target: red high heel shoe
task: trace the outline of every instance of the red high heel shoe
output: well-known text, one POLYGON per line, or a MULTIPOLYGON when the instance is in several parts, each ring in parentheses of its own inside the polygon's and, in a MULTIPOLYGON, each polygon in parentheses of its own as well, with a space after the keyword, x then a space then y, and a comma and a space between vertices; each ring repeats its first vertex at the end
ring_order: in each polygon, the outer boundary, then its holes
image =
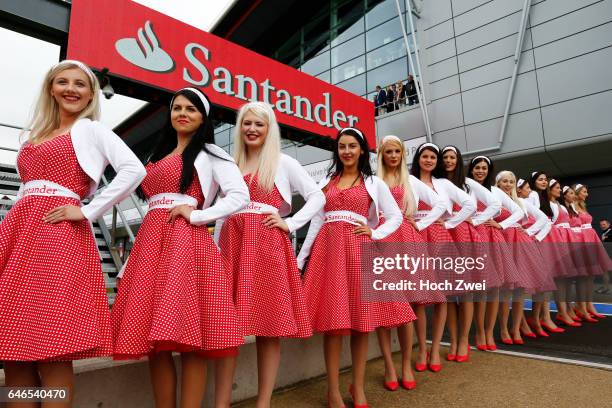
POLYGON ((537 336, 544 337, 549 337, 548 333, 545 332, 542 328, 537 326, 535 320, 531 317, 526 319, 526 321, 530 328, 537 336))
POLYGON ((368 405, 369 404, 356 404, 355 401, 353 385, 351 383, 349 386, 349 394, 350 394, 353 401, 353 404, 354 408, 369 408, 368 405))
POLYGON ((570 318, 575 322, 580 322, 583 320, 577 315, 572 317, 571 315, 570 318))
MULTIPOLYGON (((429 370, 435 373, 441 372, 442 366, 441 364, 434 364, 428 363, 427 365, 429 370)), ((428 362, 430 358, 430 355, 428 352, 428 362)))
POLYGON ((594 323, 598 322, 598 320, 593 318, 589 315, 590 316, 585 316, 582 312, 578 311, 575 311, 575 312, 577 316, 578 317, 583 320, 590 323, 594 323))
POLYGON ((401 382, 402 387, 407 390, 412 390, 416 388, 416 384, 417 385, 415 380, 411 381, 407 381, 402 379, 401 382))
POLYGON ((581 327, 582 325, 581 323, 572 321, 568 322, 562 319, 561 317, 557 316, 556 315, 555 320, 558 322, 570 327, 581 327))
POLYGON ((450 354, 450 353, 446 355, 446 360, 449 361, 456 361, 457 355, 455 354, 450 354))
POLYGON ((597 312, 590 312, 589 310, 589 314, 593 317, 595 318, 602 319, 606 317, 606 316, 597 312))
MULTIPOLYGON (((415 365, 415 370, 418 372, 422 372, 426 370, 427 368, 427 363, 422 363, 416 362, 415 365)), ((429 352, 427 352, 426 355, 426 362, 429 358, 429 352)))
POLYGON ((467 362, 469 361, 470 354, 470 350, 471 346, 468 344, 467 350, 467 354, 465 355, 461 355, 457 354, 456 358, 456 362, 458 363, 467 362))
POLYGON ((553 328, 545 323, 544 320, 541 320, 540 323, 541 326, 545 329, 552 333, 561 333, 565 332, 565 329, 559 327, 553 328))
POLYGON ((514 344, 513 340, 510 338, 502 338, 501 340, 503 344, 510 345, 514 344))
POLYGON ((537 338, 537 335, 535 333, 531 332, 527 332, 521 328, 520 331, 521 335, 525 337, 532 338, 537 338))
POLYGON ((492 344, 494 345, 488 345, 486 346, 488 351, 496 351, 497 349, 497 348, 496 344, 492 344))
POLYGON ((513 344, 516 345, 524 345, 524 341, 521 337, 521 339, 512 339, 513 344))
POLYGON ((398 381, 383 381, 384 388, 388 390, 389 391, 395 391, 399 388, 399 384, 398 381))
POLYGON ((481 351, 485 351, 489 350, 489 346, 485 344, 476 344, 476 348, 481 351))

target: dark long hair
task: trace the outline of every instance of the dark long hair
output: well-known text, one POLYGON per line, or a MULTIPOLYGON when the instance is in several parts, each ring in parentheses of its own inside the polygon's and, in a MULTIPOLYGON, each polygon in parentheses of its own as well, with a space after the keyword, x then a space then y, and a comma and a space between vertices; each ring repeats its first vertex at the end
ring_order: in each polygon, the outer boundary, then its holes
POLYGON ((449 179, 453 184, 460 188, 469 193, 470 190, 468 185, 465 183, 465 179, 464 166, 462 155, 459 149, 455 146, 451 145, 447 145, 442 149, 441 153, 442 159, 446 151, 453 151, 456 155, 457 161, 456 166, 450 176, 446 170, 444 172, 445 178, 449 179))
MULTIPOLYGON (((202 151, 214 156, 220 157, 206 149, 206 143, 214 143, 214 131, 210 112, 207 114, 202 101, 193 91, 186 89, 182 89, 175 93, 172 100, 181 95, 189 100, 203 116, 203 123, 196 131, 191 140, 182 153, 182 167, 179 188, 180 193, 185 193, 193 181, 194 175, 194 163, 197 156, 202 151)), ((157 140, 149 157, 146 163, 150 162, 154 163, 162 159, 172 152, 176 148, 178 141, 176 131, 172 126, 171 118, 172 106, 170 106, 167 123, 158 135, 157 140)), ((145 199, 144 193, 140 187, 137 190, 137 194, 141 199, 145 199)), ((202 93, 207 100, 206 95, 202 93)))
POLYGON ((563 190, 564 187, 562 187, 562 198, 563 198, 560 202, 568 211, 570 217, 576 217, 579 215, 578 214, 574 209, 572 205, 567 203, 566 198, 566 193, 572 188, 567 189, 564 193, 563 190))
POLYGON ((548 184, 545 190, 541 190, 537 188, 536 183, 537 178, 542 174, 546 175, 546 173, 542 171, 538 171, 533 173, 529 179, 530 188, 537 193, 539 197, 540 206, 540 210, 546 214, 547 216, 552 217, 553 213, 551 206, 550 207, 549 189, 548 184))
POLYGON ((486 178, 481 184, 491 192, 491 187, 495 181, 493 176, 494 172, 494 168, 493 161, 488 157, 486 158, 477 156, 477 158, 473 158, 470 162, 467 173, 467 177, 471 178, 475 180, 472 173, 476 165, 484 161, 487 165, 488 171, 486 178))
POLYGON ((430 146, 423 147, 423 144, 417 148, 417 152, 414 156, 410 171, 412 175, 419 179, 421 174, 421 169, 419 163, 420 158, 422 154, 425 150, 429 150, 435 154, 437 159, 436 166, 432 172, 432 176, 437 178, 441 178, 445 177, 445 172, 444 172, 442 156, 439 151, 440 150, 436 151, 436 149, 430 146))
POLYGON ((327 177, 332 178, 342 174, 344 168, 338 150, 338 141, 342 135, 346 135, 351 136, 357 140, 363 152, 358 161, 358 169, 365 179, 374 175, 370 165, 369 156, 369 146, 366 139, 354 130, 350 128, 346 128, 339 131, 335 140, 334 145, 332 161, 327 173, 327 177))

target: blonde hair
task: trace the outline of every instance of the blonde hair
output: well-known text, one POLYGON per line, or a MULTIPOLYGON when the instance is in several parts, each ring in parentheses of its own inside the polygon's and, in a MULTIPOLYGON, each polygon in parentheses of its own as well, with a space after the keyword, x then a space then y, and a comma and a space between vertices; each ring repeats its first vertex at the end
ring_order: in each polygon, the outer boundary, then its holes
MULTIPOLYGON (((77 120, 83 118, 88 118, 92 120, 98 120, 100 116, 100 107, 99 96, 100 86, 98 80, 90 69, 84 64, 79 61, 66 60, 60 62, 49 69, 44 79, 36 105, 30 121, 27 127, 31 130, 28 139, 31 142, 35 142, 39 139, 47 135, 60 126, 60 111, 57 103, 55 99, 51 94, 51 90, 53 82, 57 75, 65 70, 78 68, 82 70, 87 76, 92 94, 92 98, 88 105, 78 115, 77 120)), ((23 136, 24 132, 19 136, 23 136)))
POLYGON ((379 177, 385 181, 388 176, 393 176, 398 185, 401 185, 403 189, 403 197, 402 208, 406 216, 412 216, 416 209, 416 204, 413 192, 409 181, 409 177, 406 160, 406 153, 404 144, 397 140, 396 137, 386 139, 383 137, 383 142, 379 147, 377 157, 378 168, 377 170, 379 177), (401 156, 400 162, 393 175, 390 174, 390 171, 385 164, 383 155, 385 147, 392 144, 397 146, 400 148, 401 156))
POLYGON ((239 168, 243 171, 246 164, 247 156, 247 151, 242 136, 241 126, 245 116, 249 112, 266 122, 268 126, 268 133, 266 137, 261 151, 259 157, 256 174, 258 178, 258 184, 264 191, 269 192, 273 189, 275 176, 280 158, 280 129, 276 119, 275 114, 270 105, 262 102, 251 102, 242 106, 238 112, 236 124, 234 131, 234 148, 235 146, 234 158, 239 168))
POLYGON ((588 211, 587 210, 587 207, 585 201, 580 199, 579 196, 579 192, 588 187, 585 185, 580 185, 580 188, 575 188, 579 185, 575 184, 570 187, 574 190, 576 196, 574 202, 574 203, 578 208, 584 212, 588 211))
POLYGON ((516 189, 516 181, 516 177, 514 173, 510 171, 505 170, 500 172, 499 172, 496 177, 496 186, 499 187, 500 181, 505 178, 508 178, 514 182, 515 188, 511 188, 511 193, 509 194, 513 201, 516 203, 524 210, 524 206, 521 200, 519 200, 516 189))

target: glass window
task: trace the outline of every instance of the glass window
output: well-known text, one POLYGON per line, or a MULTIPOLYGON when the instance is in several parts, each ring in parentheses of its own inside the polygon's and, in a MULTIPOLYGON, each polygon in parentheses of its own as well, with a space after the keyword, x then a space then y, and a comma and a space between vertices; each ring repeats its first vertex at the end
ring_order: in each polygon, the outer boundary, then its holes
POLYGON ((365 40, 363 34, 362 34, 332 49, 331 54, 331 60, 332 66, 336 66, 341 64, 355 57, 356 56, 364 54, 365 50, 365 40))
POLYGON ((377 85, 386 86, 395 83, 400 80, 405 81, 408 75, 408 65, 407 58, 402 58, 370 71, 367 74, 367 81, 368 91, 373 92, 377 85))
POLYGON ((366 38, 367 52, 378 47, 391 42, 396 39, 402 37, 401 25, 399 20, 397 17, 371 30, 366 33, 366 38))
POLYGON ((366 78, 364 73, 360 75, 352 78, 346 81, 337 84, 335 85, 346 90, 350 92, 360 96, 366 93, 366 78))
MULTIPOLYGON (((376 6, 366 13, 366 29, 369 29, 390 19, 397 16, 396 0, 385 0, 380 4, 376 6)), ((400 1, 400 7, 403 14, 405 11, 405 5, 404 1, 400 1)))
POLYGON ((344 64, 332 69, 332 83, 338 83, 348 79, 365 72, 365 57, 363 55, 344 64))
POLYGON ((330 69, 330 52, 326 51, 305 62, 300 69, 304 72, 312 75, 316 75, 322 72, 330 69))
POLYGON ((337 36, 331 41, 331 45, 335 46, 350 39, 355 36, 364 33, 364 18, 362 17, 351 25, 342 27, 337 27, 331 32, 338 32, 337 36))
POLYGON ((326 82, 331 83, 331 76, 330 71, 326 71, 316 76, 318 78, 326 82))
POLYGON ((396 40, 367 54, 367 69, 370 70, 407 55, 406 52, 405 43, 403 37, 396 40))
POLYGON ((229 145, 230 141, 230 136, 231 132, 228 128, 228 130, 224 130, 215 134, 215 144, 219 146, 224 146, 229 145))

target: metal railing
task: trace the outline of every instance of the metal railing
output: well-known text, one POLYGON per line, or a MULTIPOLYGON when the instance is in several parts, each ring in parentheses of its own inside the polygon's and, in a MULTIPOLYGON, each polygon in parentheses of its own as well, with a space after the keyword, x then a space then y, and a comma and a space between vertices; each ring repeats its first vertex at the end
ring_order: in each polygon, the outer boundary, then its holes
MULTIPOLYGON (((101 230, 110 252, 118 271, 122 268, 124 263, 122 258, 119 253, 117 245, 117 239, 119 235, 119 226, 117 223, 117 216, 121 220, 122 226, 128 237, 129 242, 133 245, 135 241, 135 237, 130 225, 129 221, 123 210, 118 203, 113 206, 111 227, 107 226, 103 216, 97 221, 101 230)), ((138 201, 138 199, 134 193, 130 193, 129 198, 137 210, 138 214, 136 221, 142 223, 145 213, 138 201)), ((102 179, 103 186, 106 187, 110 184, 103 174, 102 179)))

